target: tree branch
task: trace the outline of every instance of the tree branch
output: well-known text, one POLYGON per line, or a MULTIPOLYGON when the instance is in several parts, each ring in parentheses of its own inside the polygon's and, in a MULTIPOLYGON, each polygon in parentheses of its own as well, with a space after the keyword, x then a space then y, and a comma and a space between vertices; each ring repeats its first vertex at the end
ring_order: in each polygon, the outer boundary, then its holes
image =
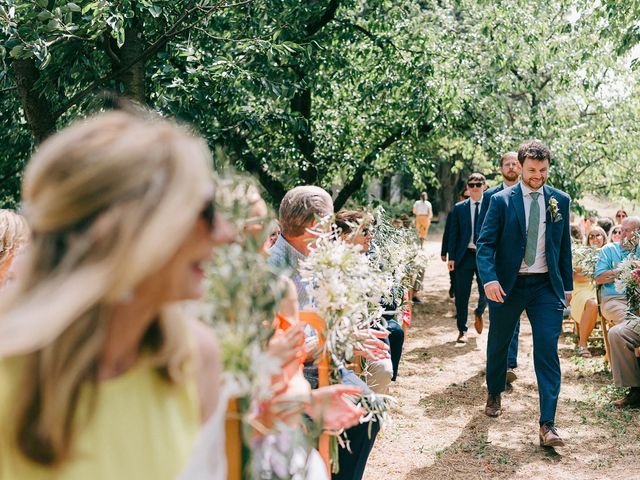
POLYGON ((27 121, 36 140, 39 143, 55 131, 55 117, 52 113, 51 105, 35 86, 40 77, 40 73, 36 66, 33 59, 15 59, 13 62, 15 73, 17 87, 21 102, 27 121))
MULTIPOLYGON (((337 212, 343 206, 353 193, 357 192, 363 186, 365 174, 372 168, 373 163, 380 154, 392 145, 412 132, 412 129, 405 128, 396 131, 388 136, 368 153, 357 168, 353 176, 343 187, 334 201, 334 208, 337 212)), ((434 127, 433 122, 420 127, 417 131, 421 134, 427 134, 432 131, 434 127)))
POLYGON ((242 163, 245 170, 256 175, 262 185, 272 198, 275 204, 279 204, 286 193, 286 189, 283 184, 268 173, 263 167, 259 159, 255 157, 246 139, 236 134, 231 138, 229 143, 242 163))
POLYGON ((24 166, 21 162, 13 170, 8 173, 6 173, 1 177, 0 178, 0 186, 1 186, 20 172, 24 166))
POLYGON ((93 91, 112 79, 120 77, 135 65, 140 62, 145 61, 160 50, 170 39, 192 28, 198 23, 205 19, 220 8, 228 8, 249 3, 254 0, 247 0, 239 3, 226 5, 220 4, 207 8, 202 15, 197 18, 197 20, 185 28, 180 28, 182 24, 186 21, 191 14, 197 11, 202 11, 201 6, 197 5, 187 8, 184 12, 169 29, 164 32, 155 42, 148 47, 136 58, 121 68, 110 73, 96 80, 91 84, 73 96, 61 107, 53 114, 56 119, 93 91))
POLYGON ((339 0, 331 0, 327 8, 317 22, 311 24, 306 27, 306 31, 308 36, 313 36, 325 26, 334 19, 337 9, 339 5, 339 0))

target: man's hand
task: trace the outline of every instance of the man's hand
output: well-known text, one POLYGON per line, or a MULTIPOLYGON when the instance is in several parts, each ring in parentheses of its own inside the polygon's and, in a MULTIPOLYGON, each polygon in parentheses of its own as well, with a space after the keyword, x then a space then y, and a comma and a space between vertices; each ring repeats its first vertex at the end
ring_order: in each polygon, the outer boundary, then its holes
POLYGON ((315 420, 322 419, 324 430, 336 431, 349 428, 358 424, 361 417, 365 412, 361 407, 357 407, 347 396, 358 396, 363 392, 357 387, 340 384, 330 386, 322 387, 312 391, 312 404, 306 412, 315 420))
POLYGON ((492 301, 500 303, 504 303, 504 299, 506 296, 506 294, 498 281, 493 281, 484 285, 484 290, 487 298, 492 301))
POLYGON ((442 256, 441 255, 441 260, 444 262, 446 262, 446 255, 442 256))
POLYGON ((567 307, 569 305, 570 305, 572 298, 572 292, 565 292, 565 297, 567 307))
POLYGON ((268 342, 268 352, 275 357, 281 359, 283 368, 287 366, 291 363, 300 359, 303 355, 301 348, 304 344, 305 338, 302 324, 294 324, 285 332, 277 330, 268 342))
POLYGON ((453 260, 449 260, 448 265, 448 270, 450 271, 454 271, 455 267, 455 262, 453 260))
POLYGON ((389 336, 389 332, 385 330, 377 330, 371 329, 363 335, 360 335, 362 340, 361 343, 363 350, 358 349, 354 349, 354 353, 361 356, 367 360, 374 361, 390 358, 389 350, 389 346, 378 338, 385 338, 389 336))

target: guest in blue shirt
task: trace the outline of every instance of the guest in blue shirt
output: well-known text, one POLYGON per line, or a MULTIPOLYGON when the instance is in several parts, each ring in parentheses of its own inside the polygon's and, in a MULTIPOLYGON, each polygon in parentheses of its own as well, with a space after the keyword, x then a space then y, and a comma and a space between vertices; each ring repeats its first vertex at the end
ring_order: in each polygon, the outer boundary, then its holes
POLYGON ((629 217, 622 221, 621 229, 622 237, 620 243, 609 244, 602 249, 600 259, 596 267, 596 283, 602 285, 602 309, 604 317, 615 324, 609 331, 611 366, 614 382, 617 387, 629 387, 629 391, 625 397, 612 403, 617 408, 627 407, 636 408, 640 407, 640 368, 634 350, 640 346, 640 320, 636 317, 627 319, 627 300, 623 292, 616 291, 613 281, 619 272, 618 266, 621 261, 632 253, 638 257, 638 234, 640 230, 640 217, 629 217))
POLYGON ((601 294, 602 298, 601 307, 602 314, 607 320, 615 325, 620 323, 625 319, 627 311, 627 300, 625 295, 625 291, 620 291, 616 290, 614 282, 619 272, 618 266, 632 251, 636 251, 637 247, 633 241, 634 234, 640 227, 640 220, 637 225, 634 217, 629 217, 623 221, 621 228, 621 239, 619 243, 610 243, 604 246, 600 251, 600 255, 595 270, 595 280, 597 285, 601 285, 601 294))

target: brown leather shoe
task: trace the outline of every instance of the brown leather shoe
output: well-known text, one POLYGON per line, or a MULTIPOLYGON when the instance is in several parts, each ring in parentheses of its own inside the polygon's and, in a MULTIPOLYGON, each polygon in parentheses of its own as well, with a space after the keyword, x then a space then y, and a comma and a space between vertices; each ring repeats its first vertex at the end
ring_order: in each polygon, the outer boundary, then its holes
POLYGON ((467 341, 465 334, 465 332, 459 332, 456 342, 457 343, 466 343, 467 341))
POLYGON ((631 388, 627 394, 623 399, 613 402, 612 405, 618 408, 640 408, 640 389, 635 388, 631 388))
POLYGON ((506 382, 507 384, 511 384, 517 380, 517 375, 514 369, 510 368, 507 371, 506 378, 506 382))
POLYGON ((483 319, 482 315, 475 314, 475 320, 474 325, 475 329, 478 334, 481 334, 483 330, 483 319))
POLYGON ((558 434, 555 426, 545 424, 540 427, 539 437, 540 439, 540 445, 543 447, 560 447, 565 445, 564 442, 558 434))
POLYGON ((501 394, 491 395, 493 394, 488 394, 487 400, 485 408, 485 414, 490 417, 497 417, 501 415, 501 394))

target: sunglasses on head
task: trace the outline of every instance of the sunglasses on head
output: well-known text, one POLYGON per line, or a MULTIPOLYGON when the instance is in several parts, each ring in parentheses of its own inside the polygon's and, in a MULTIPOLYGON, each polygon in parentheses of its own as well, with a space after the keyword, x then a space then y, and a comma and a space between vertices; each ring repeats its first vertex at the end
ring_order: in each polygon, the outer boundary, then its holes
POLYGON ((212 200, 208 200, 205 204, 203 208, 200 213, 200 217, 207 223, 209 230, 213 230, 214 225, 215 221, 215 212, 214 205, 212 200))
POLYGON ((472 188, 478 188, 482 187, 483 183, 481 182, 468 182, 468 184, 467 185, 472 188))

